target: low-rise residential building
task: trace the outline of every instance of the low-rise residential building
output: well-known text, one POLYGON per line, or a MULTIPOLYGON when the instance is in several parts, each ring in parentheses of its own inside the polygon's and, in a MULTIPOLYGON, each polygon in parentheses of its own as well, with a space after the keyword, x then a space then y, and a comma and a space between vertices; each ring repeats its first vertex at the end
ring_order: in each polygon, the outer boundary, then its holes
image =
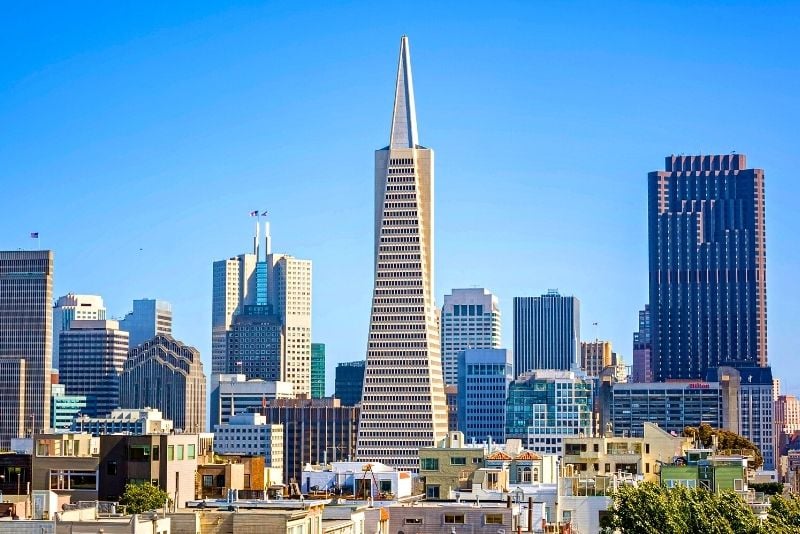
POLYGON ((700 487, 718 493, 729 491, 733 491, 741 493, 747 491, 747 469, 749 457, 740 455, 728 456, 716 455, 712 449, 691 449, 686 451, 685 455, 661 466, 660 473, 660 480, 662 484, 670 488, 677 486, 700 487))
POLYGON ((411 496, 413 488, 413 480, 412 473, 408 471, 401 471, 377 462, 368 463, 364 462, 333 462, 328 466, 306 465, 302 473, 302 482, 301 489, 303 493, 320 492, 353 496, 362 499, 399 499, 411 496))
POLYGON ((472 476, 475 471, 483 466, 486 449, 484 444, 466 444, 464 438, 464 434, 460 432, 449 432, 447 436, 434 447, 421 448, 419 452, 420 458, 420 478, 424 484, 426 497, 431 500, 448 499, 450 491, 468 490, 473 485, 472 476))
POLYGON ((201 500, 188 503, 187 509, 170 515, 173 532, 177 533, 188 532, 199 532, 232 533, 250 533, 323 534, 323 513, 330 500, 248 500, 238 499, 234 501, 221 499, 219 500, 201 500))
POLYGON ((216 425, 214 429, 215 436, 214 447, 215 452, 222 454, 232 454, 259 455, 265 457, 266 466, 283 469, 284 461, 284 427, 280 424, 268 424, 265 416, 253 413, 247 413, 232 416, 228 424, 216 425))
POLYGON ((564 438, 563 465, 572 467, 574 471, 589 477, 622 473, 641 476, 643 480, 653 482, 658 481, 659 464, 672 462, 674 458, 682 456, 692 445, 691 438, 679 437, 666 432, 653 423, 644 423, 644 437, 638 437, 588 436, 564 438))
POLYGON ((62 434, 38 434, 34 436, 34 449, 31 462, 31 490, 50 490, 56 494, 60 503, 98 500, 98 450, 97 439, 88 434, 70 433, 62 434))
POLYGON ((97 417, 81 416, 74 419, 72 426, 72 431, 86 432, 96 436, 112 434, 131 434, 135 435, 164 434, 172 432, 173 428, 173 421, 169 419, 164 419, 160 410, 147 407, 143 409, 114 409, 108 416, 97 417))
POLYGON ((199 465, 196 480, 196 499, 214 499, 225 498, 229 490, 236 490, 239 498, 264 498, 270 489, 277 491, 282 485, 282 469, 268 467, 263 456, 239 455, 217 455, 217 462, 199 465))
POLYGON ((119 501, 127 483, 150 483, 166 491, 172 503, 171 508, 183 508, 186 502, 195 499, 195 478, 198 462, 198 434, 155 434, 153 435, 106 435, 100 437, 99 482, 99 500, 119 501))
POLYGON ((472 504, 456 502, 444 503, 416 502, 412 504, 395 504, 384 508, 388 513, 389 533, 401 532, 405 534, 456 533, 469 532, 475 534, 496 534, 500 532, 512 533, 517 531, 520 524, 520 505, 513 503, 481 503, 479 507, 472 504))

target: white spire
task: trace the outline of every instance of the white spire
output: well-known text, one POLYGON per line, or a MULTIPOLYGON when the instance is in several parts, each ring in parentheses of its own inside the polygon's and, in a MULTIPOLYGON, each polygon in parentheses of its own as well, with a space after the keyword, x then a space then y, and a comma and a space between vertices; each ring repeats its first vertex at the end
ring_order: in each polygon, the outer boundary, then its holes
POLYGON ((389 148, 414 148, 418 143, 415 106, 408 40, 407 36, 402 35, 398 67, 391 133, 389 148))

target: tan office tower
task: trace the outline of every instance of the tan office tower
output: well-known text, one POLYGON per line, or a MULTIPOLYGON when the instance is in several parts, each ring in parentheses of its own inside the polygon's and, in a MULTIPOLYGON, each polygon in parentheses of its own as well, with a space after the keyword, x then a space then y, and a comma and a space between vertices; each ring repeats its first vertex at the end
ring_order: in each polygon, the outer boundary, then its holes
POLYGON ((231 327, 234 315, 241 312, 245 305, 256 304, 256 270, 257 258, 256 254, 242 254, 231 258, 215 261, 213 265, 212 316, 212 373, 226 373, 226 336, 231 327))
POLYGON ((419 465, 418 451, 422 447, 431 447, 448 433, 447 409, 442 375, 438 315, 433 292, 433 210, 434 152, 418 144, 414 98, 408 41, 404 35, 401 42, 391 133, 389 146, 375 152, 375 281, 359 430, 357 456, 364 461, 377 461, 397 468, 417 470, 419 465))
MULTIPOLYGON (((25 364, 16 367, 18 374, 25 373, 25 403, 22 411, 24 434, 40 432, 50 425, 51 372, 52 368, 53 286, 54 255, 51 250, 35 251, 0 251, 0 358, 25 359, 25 364)), ((18 435, 0 434, 0 447, 7 442, 18 435)), ((15 408, 4 403, 0 408, 11 412, 15 408)), ((10 369, 11 362, 7 362, 3 369, 10 369)))
POLYGON ((293 383, 295 395, 307 395, 310 399, 311 389, 311 313, 312 291, 312 262, 283 254, 267 254, 267 263, 271 268, 268 284, 269 288, 269 301, 272 305, 274 313, 278 315, 282 323, 284 332, 283 373, 282 380, 293 383))

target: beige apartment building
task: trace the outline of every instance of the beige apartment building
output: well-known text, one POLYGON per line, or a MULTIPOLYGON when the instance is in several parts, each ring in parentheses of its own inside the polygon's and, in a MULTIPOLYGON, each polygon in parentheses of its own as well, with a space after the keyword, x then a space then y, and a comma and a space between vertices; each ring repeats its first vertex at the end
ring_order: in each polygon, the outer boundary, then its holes
POLYGON ((655 482, 659 481, 660 463, 671 463, 676 456, 682 456, 686 450, 693 446, 691 438, 675 436, 663 430, 653 423, 644 423, 644 437, 576 437, 564 439, 562 466, 572 466, 573 472, 583 474, 590 478, 597 475, 609 475, 620 473, 631 475, 641 475, 645 481, 655 482))

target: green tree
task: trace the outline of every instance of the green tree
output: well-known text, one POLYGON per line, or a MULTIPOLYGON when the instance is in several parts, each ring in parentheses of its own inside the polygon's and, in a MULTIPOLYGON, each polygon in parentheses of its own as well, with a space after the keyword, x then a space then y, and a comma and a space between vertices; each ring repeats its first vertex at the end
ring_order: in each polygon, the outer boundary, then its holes
POLYGON ((735 433, 722 429, 715 429, 706 423, 702 423, 699 427, 693 427, 689 426, 684 428, 684 436, 691 437, 696 440, 704 447, 711 448, 715 437, 717 441, 717 448, 720 450, 740 450, 744 449, 753 451, 755 457, 751 467, 758 469, 763 465, 763 458, 759 448, 751 441, 735 433))
POLYGON ((120 504, 125 505, 127 513, 134 514, 138 514, 164 507, 164 503, 168 501, 168 493, 159 487, 146 482, 140 483, 130 483, 126 484, 124 492, 120 500, 120 504))
POLYGON ((776 495, 771 498, 771 504, 765 524, 765 531, 774 534, 795 534, 800 531, 800 495, 793 495, 787 498, 780 495, 776 495))
POLYGON ((754 483, 748 484, 749 488, 757 492, 761 492, 767 495, 778 495, 783 493, 784 489, 784 485, 779 482, 767 482, 763 483, 754 483))
POLYGON ((735 493, 716 494, 701 488, 678 487, 671 490, 651 482, 635 486, 621 486, 614 495, 611 509, 600 521, 605 532, 619 532, 626 534, 668 533, 673 534, 756 534, 760 532, 759 520, 745 502, 735 493))

